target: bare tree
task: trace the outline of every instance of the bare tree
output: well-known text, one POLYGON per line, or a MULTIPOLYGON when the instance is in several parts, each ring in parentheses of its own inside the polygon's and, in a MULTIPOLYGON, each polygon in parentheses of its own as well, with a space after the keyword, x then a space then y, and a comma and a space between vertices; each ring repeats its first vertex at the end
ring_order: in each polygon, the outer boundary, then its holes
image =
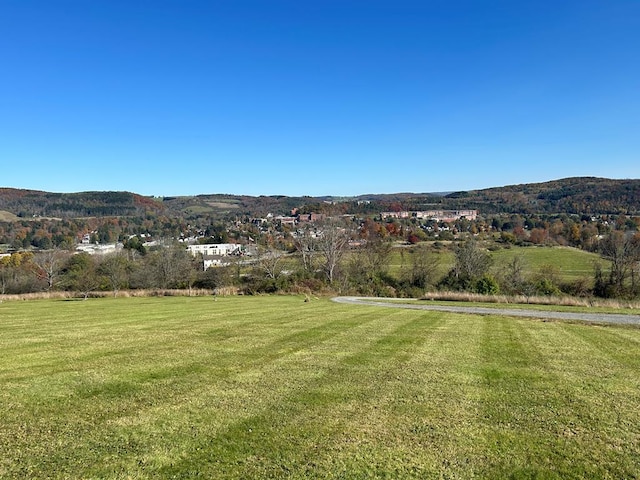
POLYGON ((440 257, 431 251, 425 245, 420 245, 410 249, 410 267, 406 277, 410 285, 417 288, 425 289, 430 285, 435 284, 438 272, 440 261, 440 257))
POLYGON ((477 281, 482 277, 487 274, 492 263, 492 259, 488 252, 479 247, 475 239, 469 239, 459 244, 454 248, 455 262, 453 267, 439 283, 443 287, 456 290, 470 290, 474 288, 477 281))
POLYGON ((127 258, 119 253, 115 253, 107 257, 100 263, 99 272, 103 274, 110 284, 114 297, 117 296, 118 291, 126 285, 128 277, 130 266, 127 258))
POLYGON ((38 278, 45 281, 47 291, 52 290, 57 283, 61 273, 62 267, 69 254, 65 251, 58 249, 46 250, 35 255, 33 262, 35 266, 35 272, 38 278))
POLYGON ((333 283, 338 266, 348 246, 350 235, 347 229, 335 220, 328 220, 322 225, 322 229, 318 241, 318 249, 323 259, 324 263, 323 268, 326 276, 329 283, 333 283))
POLYGON ((364 254, 366 261, 366 263, 372 274, 379 276, 386 273, 389 267, 389 261, 392 249, 392 245, 390 241, 379 237, 369 240, 366 244, 364 250, 364 254))
POLYGON ((300 256, 304 270, 308 272, 313 271, 314 265, 314 260, 316 259, 318 252, 318 242, 315 233, 315 228, 311 225, 307 224, 296 232, 294 239, 294 245, 300 256))
POLYGON ((156 287, 164 289, 170 288, 189 287, 190 283, 195 280, 195 276, 191 276, 191 271, 196 268, 196 259, 181 246, 174 245, 167 247, 163 247, 147 255, 148 258, 146 264, 155 281, 154 283, 156 287))
POLYGON ((7 291, 7 287, 10 279, 13 274, 13 272, 7 267, 8 263, 7 261, 7 265, 3 264, 2 259, 0 259, 0 294, 4 295, 7 291))
POLYGON ((622 295, 625 293, 628 279, 630 279, 630 292, 635 293, 637 289, 637 278, 640 261, 640 234, 631 235, 621 231, 614 231, 600 243, 600 250, 602 257, 610 262, 609 279, 609 284, 613 289, 615 295, 622 295))
POLYGON ((360 292, 368 294, 376 294, 376 290, 385 282, 385 277, 389 267, 389 260, 391 252, 391 242, 379 238, 375 238, 368 241, 362 246, 350 252, 345 270, 348 275, 348 282, 360 292))
POLYGON ((512 294, 527 294, 525 273, 526 265, 523 255, 516 255, 501 269, 502 275, 502 284, 505 291, 512 294))
POLYGON ((193 295, 192 294, 192 290, 194 285, 198 279, 199 275, 203 272, 203 263, 197 258, 188 253, 188 259, 184 263, 184 273, 185 283, 188 288, 189 296, 193 295))
POLYGON ((454 273, 457 278, 466 279, 474 279, 486 274, 493 262, 488 252, 480 248, 475 240, 471 239, 458 245, 455 249, 455 258, 454 273))
POLYGON ((174 246, 170 251, 170 257, 173 264, 173 277, 171 280, 171 285, 180 288, 187 288, 189 291, 191 297, 193 285, 197 278, 199 272, 203 270, 203 263, 200 258, 194 256, 181 246, 174 246))
POLYGON ((281 265, 284 253, 273 249, 268 249, 263 247, 259 247, 257 265, 260 270, 269 278, 275 280, 281 275, 282 271, 281 265))

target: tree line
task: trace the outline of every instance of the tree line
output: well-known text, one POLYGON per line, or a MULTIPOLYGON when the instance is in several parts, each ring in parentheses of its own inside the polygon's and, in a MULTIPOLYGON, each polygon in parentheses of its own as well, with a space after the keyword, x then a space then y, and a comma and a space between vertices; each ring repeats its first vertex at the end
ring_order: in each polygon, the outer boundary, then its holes
POLYGON ((399 243, 386 223, 371 221, 356 222, 353 218, 334 218, 318 225, 307 224, 280 238, 266 235, 258 240, 254 256, 226 257, 224 266, 203 269, 203 258, 191 256, 182 243, 172 241, 147 249, 137 236, 126 240, 121 251, 107 255, 91 255, 58 248, 41 251, 24 251, 0 258, 0 294, 63 290, 74 291, 86 298, 96 291, 117 293, 124 289, 215 289, 229 287, 246 294, 285 292, 333 292, 383 296, 419 297, 427 291, 439 290, 473 292, 482 294, 595 296, 613 298, 637 298, 640 294, 640 233, 629 230, 612 230, 600 238, 594 248, 605 262, 594 264, 592 277, 568 281, 564 280, 557 265, 547 264, 533 271, 519 255, 497 266, 489 250, 497 248, 509 248, 511 240, 505 241, 502 234, 474 234, 466 232, 449 241, 419 242, 413 245, 405 241, 399 243), (400 256, 400 266, 392 264, 392 260, 400 256))

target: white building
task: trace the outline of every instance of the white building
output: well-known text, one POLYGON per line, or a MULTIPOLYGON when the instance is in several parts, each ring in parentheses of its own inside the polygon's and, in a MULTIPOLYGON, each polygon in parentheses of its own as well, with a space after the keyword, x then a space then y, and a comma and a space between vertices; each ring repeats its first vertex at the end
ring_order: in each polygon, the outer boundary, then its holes
POLYGON ((233 254, 240 251, 241 246, 237 244, 232 244, 226 243, 224 244, 202 244, 188 245, 187 249, 194 257, 198 254, 205 256, 225 256, 233 254))
POLYGON ((476 220, 478 214, 477 210, 466 209, 464 210, 439 210, 417 211, 382 212, 381 215, 382 219, 393 218, 406 218, 429 219, 438 221, 451 222, 464 218, 468 220, 476 220))
POLYGON ((203 263, 204 271, 211 267, 218 267, 231 265, 231 260, 228 256, 222 257, 224 256, 218 256, 214 257, 208 257, 203 259, 203 263))
POLYGON ((92 255, 105 255, 114 253, 122 250, 123 246, 120 242, 115 244, 81 244, 76 246, 76 251, 86 253, 92 255))

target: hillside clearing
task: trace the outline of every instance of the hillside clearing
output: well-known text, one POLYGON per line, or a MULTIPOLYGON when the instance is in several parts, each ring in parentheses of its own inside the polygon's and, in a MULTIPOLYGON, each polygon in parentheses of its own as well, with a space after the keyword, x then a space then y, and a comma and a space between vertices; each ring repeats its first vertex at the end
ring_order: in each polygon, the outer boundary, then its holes
POLYGON ((0 221, 3 222, 14 222, 20 219, 19 218, 19 217, 12 213, 4 210, 0 210, 0 221))

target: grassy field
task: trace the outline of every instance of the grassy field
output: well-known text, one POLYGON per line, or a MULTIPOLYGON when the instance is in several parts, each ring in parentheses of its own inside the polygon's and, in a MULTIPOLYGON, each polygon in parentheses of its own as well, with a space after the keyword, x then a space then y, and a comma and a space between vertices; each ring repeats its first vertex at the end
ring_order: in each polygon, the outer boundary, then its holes
MULTIPOLYGON (((530 274, 539 271, 542 266, 552 265, 558 268, 559 277, 564 281, 569 281, 581 278, 594 278, 594 261, 601 261, 599 255, 574 248, 566 247, 522 247, 514 246, 508 249, 502 249, 490 252, 493 259, 493 269, 496 274, 517 255, 522 258, 525 271, 530 274)), ((409 268, 410 260, 408 248, 395 248, 390 259, 390 272, 397 276, 401 274, 403 268, 409 268)), ((439 274, 444 275, 452 267, 455 260, 452 252, 447 249, 443 249, 437 252, 440 259, 439 274)))
POLYGON ((529 270, 536 271, 545 265, 552 265, 558 268, 560 277, 565 281, 574 280, 581 278, 593 278, 594 274, 594 262, 600 262, 604 264, 599 255, 574 248, 566 247, 513 247, 510 249, 502 249, 491 253, 497 266, 506 264, 516 256, 521 256, 525 264, 529 270))
POLYGON ((475 316, 335 304, 323 298, 306 303, 299 297, 166 297, 17 302, 0 303, 0 478, 554 478, 637 478, 640 474, 640 329, 545 322, 494 316, 475 316))
POLYGON ((11 222, 16 221, 20 218, 14 214, 10 212, 2 210, 0 210, 0 221, 7 222, 11 222))
MULTIPOLYGON (((392 250, 389 261, 389 272, 396 277, 400 278, 404 270, 409 270, 411 267, 411 263, 410 250, 416 246, 407 247, 403 246, 392 250)), ((436 258, 439 258, 438 262, 437 275, 440 276, 444 276, 453 265, 455 260, 452 251, 445 249, 435 251, 436 258)))

